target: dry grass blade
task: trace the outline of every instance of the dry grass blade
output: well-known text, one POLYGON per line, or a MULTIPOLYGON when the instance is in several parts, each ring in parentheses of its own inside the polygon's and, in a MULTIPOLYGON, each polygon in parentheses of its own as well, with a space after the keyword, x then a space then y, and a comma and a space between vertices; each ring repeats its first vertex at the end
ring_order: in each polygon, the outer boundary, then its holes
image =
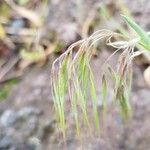
POLYGON ((8 5, 20 15, 25 18, 29 20, 37 26, 39 26, 37 27, 41 26, 42 22, 40 18, 39 18, 37 14, 32 11, 20 6, 18 6, 12 1, 14 0, 5 0, 8 5))
POLYGON ((19 60, 19 58, 17 57, 13 57, 15 58, 10 59, 10 62, 9 60, 7 64, 6 62, 6 66, 5 64, 4 67, 0 68, 0 81, 2 81, 5 76, 16 64, 19 60))

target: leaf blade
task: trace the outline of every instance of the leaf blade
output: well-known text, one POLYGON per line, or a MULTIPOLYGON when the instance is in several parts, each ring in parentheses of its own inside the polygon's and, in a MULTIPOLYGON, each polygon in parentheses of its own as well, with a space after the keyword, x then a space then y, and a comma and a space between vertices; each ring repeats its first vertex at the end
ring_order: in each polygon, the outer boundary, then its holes
POLYGON ((136 23, 130 18, 124 15, 122 15, 124 19, 127 23, 139 36, 141 40, 141 45, 146 48, 146 49, 150 51, 150 39, 147 33, 136 23))

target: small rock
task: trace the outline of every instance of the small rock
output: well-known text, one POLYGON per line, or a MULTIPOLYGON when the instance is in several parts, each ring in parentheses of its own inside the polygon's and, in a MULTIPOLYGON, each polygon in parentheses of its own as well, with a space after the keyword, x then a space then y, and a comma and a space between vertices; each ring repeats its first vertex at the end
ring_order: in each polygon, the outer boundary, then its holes
POLYGON ((150 88, 150 65, 144 72, 144 78, 146 82, 146 83, 150 88))
POLYGON ((11 23, 11 27, 12 27, 16 29, 25 27, 25 21, 22 19, 20 18, 16 19, 18 18, 14 18, 11 23))
POLYGON ((42 150, 42 146, 40 140, 38 138, 34 137, 33 137, 29 139, 29 143, 32 145, 34 145, 36 150, 42 150))
POLYGON ((16 143, 11 146, 9 150, 36 150, 36 149, 35 145, 31 144, 27 142, 23 142, 21 143, 17 143, 16 145, 16 143))
POLYGON ((42 112, 38 109, 33 107, 26 107, 22 108, 19 112, 18 110, 18 117, 21 118, 25 118, 23 119, 27 118, 32 115, 38 115, 42 112))
POLYGON ((16 112, 15 112, 11 110, 6 110, 1 116, 0 120, 1 124, 7 127, 9 127, 13 126, 15 122, 16 122, 18 118, 16 112))
POLYGON ((36 131, 38 125, 38 121, 37 117, 33 117, 33 116, 29 118, 27 118, 29 119, 24 122, 20 122, 20 126, 22 126, 20 129, 20 130, 25 136, 29 136, 33 135, 36 131))
POLYGON ((48 121, 43 125, 39 131, 39 136, 41 140, 44 140, 48 138, 54 131, 54 119, 53 121, 51 120, 49 121, 48 121))
POLYGON ((1 150, 8 149, 11 145, 12 143, 11 138, 5 135, 1 134, 0 137, 0 148, 1 150))

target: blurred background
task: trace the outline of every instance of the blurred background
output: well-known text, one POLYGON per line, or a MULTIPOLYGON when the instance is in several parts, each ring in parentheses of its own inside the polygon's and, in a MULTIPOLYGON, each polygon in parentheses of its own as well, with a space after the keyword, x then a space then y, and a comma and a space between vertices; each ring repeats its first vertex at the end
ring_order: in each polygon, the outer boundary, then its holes
MULTIPOLYGON (((132 17, 147 33, 150 29, 150 0, 1 0, 0 3, 0 150, 59 150, 63 149, 63 141, 57 129, 56 120, 51 93, 51 87, 50 83, 51 75, 51 68, 52 62, 66 50, 68 46, 77 41, 90 35, 94 32, 101 29, 107 29, 123 33, 125 35, 129 35, 133 33, 127 26, 120 15, 123 14, 132 17)), ((118 114, 113 114, 109 113, 106 120, 105 126, 102 130, 101 136, 97 138, 84 138, 81 140, 76 140, 74 125, 71 121, 72 116, 68 110, 67 119, 70 125, 67 137, 67 144, 68 150, 150 150, 150 111, 149 102, 150 93, 149 89, 150 83, 150 54, 140 56, 134 61, 133 86, 133 90, 131 98, 131 102, 133 110, 133 118, 125 125, 118 114)), ((103 43, 98 46, 92 60, 92 68, 97 82, 101 73, 102 64, 106 58, 108 58, 114 50, 103 43)), ((112 66, 116 64, 116 55, 111 61, 112 66)), ((101 97, 100 89, 97 89, 97 96, 101 97)), ((85 136, 88 131, 83 133, 83 138, 85 136)), ((110 98, 112 97, 110 88, 110 98)), ((99 104, 98 108, 101 108, 101 104, 99 104)))

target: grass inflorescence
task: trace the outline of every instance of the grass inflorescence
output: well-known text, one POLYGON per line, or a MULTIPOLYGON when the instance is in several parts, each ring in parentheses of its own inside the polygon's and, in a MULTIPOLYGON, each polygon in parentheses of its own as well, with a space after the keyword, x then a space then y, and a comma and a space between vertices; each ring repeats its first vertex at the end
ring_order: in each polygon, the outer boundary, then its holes
POLYGON ((132 62, 134 58, 142 53, 141 51, 135 51, 133 48, 139 44, 145 47, 145 48, 150 46, 146 44, 149 40, 147 35, 137 24, 132 22, 128 17, 124 17, 127 22, 135 31, 139 32, 138 35, 143 37, 137 37, 133 39, 125 39, 122 34, 120 34, 107 30, 101 30, 94 33, 89 37, 85 39, 79 41, 73 44, 61 55, 55 60, 52 66, 52 89, 54 104, 60 128, 65 138, 67 126, 65 112, 65 100, 67 95, 69 96, 70 104, 71 104, 70 111, 73 115, 75 125, 77 134, 80 135, 81 117, 83 122, 89 129, 91 131, 92 124, 91 123, 91 115, 94 120, 94 124, 98 132, 100 129, 100 120, 98 108, 98 101, 102 101, 103 108, 103 112, 106 113, 107 109, 107 100, 108 88, 107 77, 106 73, 110 75, 114 84, 114 91, 113 102, 118 105, 121 115, 124 119, 131 115, 131 108, 129 100, 131 92, 132 80, 132 62), (102 79, 102 88, 101 86, 102 94, 102 99, 97 98, 96 90, 94 78, 92 69, 90 65, 90 61, 94 52, 94 47, 96 43, 101 40, 105 40, 107 45, 114 47, 117 50, 105 61, 104 66, 102 79), (121 51, 116 71, 109 63, 109 60, 116 52, 121 51), (92 114, 88 109, 88 104, 91 103, 92 107, 92 114), (124 39, 122 40, 113 42, 111 41, 117 38, 124 39))

